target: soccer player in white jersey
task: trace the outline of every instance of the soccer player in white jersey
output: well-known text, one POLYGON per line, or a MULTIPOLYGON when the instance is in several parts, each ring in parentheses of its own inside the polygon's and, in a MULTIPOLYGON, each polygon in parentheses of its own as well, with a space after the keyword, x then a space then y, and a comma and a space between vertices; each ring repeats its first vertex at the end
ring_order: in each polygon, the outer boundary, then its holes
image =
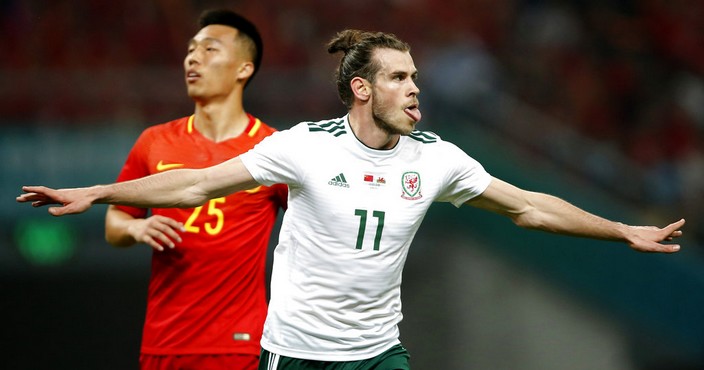
POLYGON ((408 353, 400 343, 397 324, 402 320, 400 294, 401 275, 409 246, 432 202, 450 202, 458 207, 465 204, 507 216, 518 226, 561 234, 623 242, 638 252, 678 252, 679 244, 664 243, 682 235, 683 219, 661 228, 653 226, 632 226, 603 219, 554 196, 520 189, 488 174, 482 166, 457 147, 432 133, 414 130, 421 117, 416 82, 417 73, 408 45, 390 34, 346 30, 337 34, 328 45, 329 53, 343 53, 336 76, 339 94, 349 111, 344 117, 317 122, 304 122, 266 138, 252 150, 217 166, 201 169, 174 170, 128 182, 82 188, 56 190, 40 186, 27 186, 17 200, 38 206, 60 204, 48 210, 54 216, 83 212, 96 203, 121 204, 142 207, 195 207, 210 199, 259 186, 285 182, 289 187, 289 208, 285 215, 274 258, 270 306, 263 335, 260 369, 410 369, 408 353))

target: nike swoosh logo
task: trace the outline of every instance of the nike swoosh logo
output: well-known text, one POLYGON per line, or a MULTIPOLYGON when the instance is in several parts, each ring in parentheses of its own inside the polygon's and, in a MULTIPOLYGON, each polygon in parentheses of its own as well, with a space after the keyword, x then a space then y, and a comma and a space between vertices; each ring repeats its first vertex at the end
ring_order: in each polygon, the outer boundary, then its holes
POLYGON ((156 166, 157 171, 165 171, 171 169, 182 167, 185 165, 180 163, 164 164, 163 161, 159 161, 156 166))
POLYGON ((251 194, 256 193, 260 190, 262 186, 257 186, 257 187, 250 189, 245 190, 246 193, 250 193, 251 194))

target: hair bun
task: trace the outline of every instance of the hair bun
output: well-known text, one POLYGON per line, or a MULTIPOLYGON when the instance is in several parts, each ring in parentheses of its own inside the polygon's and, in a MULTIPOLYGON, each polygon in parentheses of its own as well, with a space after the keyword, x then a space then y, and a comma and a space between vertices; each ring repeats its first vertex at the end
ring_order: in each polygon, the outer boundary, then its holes
POLYGON ((337 33, 337 34, 328 45, 328 53, 335 53, 342 50, 345 54, 363 40, 364 31, 352 29, 347 29, 337 33))

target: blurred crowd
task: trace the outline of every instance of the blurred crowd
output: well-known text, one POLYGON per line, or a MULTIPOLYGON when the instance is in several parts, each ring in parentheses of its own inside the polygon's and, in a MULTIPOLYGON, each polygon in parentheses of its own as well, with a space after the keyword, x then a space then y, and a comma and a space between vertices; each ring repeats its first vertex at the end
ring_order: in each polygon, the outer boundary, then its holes
MULTIPOLYGON (((651 204, 690 218, 692 231, 704 229, 696 214, 704 202, 704 4, 699 0, 453 0, 445 1, 417 0, 304 0, 216 1, 170 0, 98 2, 89 0, 7 0, 0 2, 0 25, 5 51, 0 61, 0 108, 2 124, 48 124, 79 125, 103 121, 154 124, 192 111, 192 103, 185 97, 181 63, 198 14, 205 8, 228 7, 241 11, 258 25, 265 41, 264 63, 251 94, 249 110, 265 118, 278 116, 314 119, 342 113, 343 108, 330 81, 335 60, 326 55, 324 44, 337 30, 355 28, 392 32, 411 43, 420 78, 425 109, 444 113, 449 106, 475 121, 502 132, 588 176, 631 201, 651 204), (623 187, 624 176, 635 177, 638 187, 623 187), (569 140, 589 143, 582 152, 569 140), (637 170, 623 172, 629 166, 637 170)), ((443 125, 443 120, 432 121, 430 129, 443 125)))
MULTIPOLYGON (((623 195, 671 210, 684 210, 690 222, 688 230, 701 233, 704 225, 699 219, 699 212, 704 200, 704 2, 693 0, 611 1, 529 2, 515 20, 511 40, 495 54, 510 76, 511 90, 515 96, 593 141, 595 148, 602 153, 612 151, 622 154, 640 169, 640 187, 626 190, 623 195)), ((611 164, 596 157, 596 161, 581 168, 593 167, 591 174, 615 190, 627 181, 628 172, 607 169, 611 164)))

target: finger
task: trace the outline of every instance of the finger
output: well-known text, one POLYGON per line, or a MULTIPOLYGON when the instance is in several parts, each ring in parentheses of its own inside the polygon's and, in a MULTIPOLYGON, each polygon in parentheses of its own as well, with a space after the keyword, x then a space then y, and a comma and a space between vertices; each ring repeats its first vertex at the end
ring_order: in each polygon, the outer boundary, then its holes
POLYGON ((667 230, 679 230, 685 223, 686 222, 684 218, 672 223, 666 227, 664 228, 667 230))
POLYGON ((157 231, 157 234, 155 235, 155 239, 157 239, 160 244, 165 245, 172 249, 176 246, 175 245, 173 241, 167 236, 163 233, 157 231))
POLYGON ((680 245, 678 244, 672 244, 668 245, 665 245, 664 251, 663 252, 667 253, 671 253, 678 252, 680 249, 680 245))
POLYGON ((181 236, 178 232, 185 232, 185 230, 182 223, 174 220, 170 218, 162 216, 154 216, 154 221, 159 221, 159 223, 154 223, 152 226, 168 236, 171 240, 175 240, 177 242, 182 242, 181 236))
POLYGON ((175 245, 173 241, 175 239, 180 242, 180 236, 173 231, 169 226, 159 222, 158 218, 152 217, 149 223, 149 227, 145 231, 145 235, 153 240, 163 246, 167 246, 174 249, 175 245))
POLYGON ((164 250, 163 246, 156 241, 151 237, 147 235, 146 237, 145 235, 144 241, 145 243, 154 249, 160 252, 163 252, 164 250))
POLYGON ((39 194, 35 193, 25 193, 27 194, 22 194, 16 197, 17 202, 23 202, 34 201, 45 198, 39 194))
POLYGON ((67 207, 50 207, 49 209, 48 207, 48 212, 52 215, 57 217, 60 216, 61 216, 67 213, 65 209, 67 207))
POLYGON ((176 233, 173 230, 169 229, 170 230, 166 233, 161 235, 163 235, 162 241, 167 242, 170 248, 174 248, 175 246, 175 242, 181 243, 182 241, 181 236, 176 233))
POLYGON ((659 243, 655 241, 642 240, 639 243, 630 245, 632 246, 630 247, 637 251, 647 253, 674 253, 680 250, 680 244, 667 244, 659 243))
POLYGON ((165 217, 157 216, 153 216, 150 220, 150 225, 146 232, 148 234, 152 237, 156 238, 162 241, 171 248, 175 247, 173 241, 180 242, 182 241, 180 235, 173 228, 170 224, 174 224, 176 222, 165 217), (169 224, 166 223, 170 220, 169 224))
POLYGON ((26 202, 32 202, 32 205, 36 207, 41 206, 48 204, 60 204, 59 202, 43 194, 31 193, 23 194, 17 197, 16 198, 17 202, 23 203, 26 202))
POLYGON ((171 241, 182 242, 182 239, 180 235, 169 225, 164 225, 163 228, 162 233, 165 234, 165 237, 168 237, 170 242, 171 241))
POLYGON ((33 193, 29 193, 31 194, 22 194, 16 197, 16 201, 19 202, 24 202, 31 201, 31 197, 35 194, 33 193))
MULTIPOLYGON (((664 239, 667 240, 671 240, 675 238, 680 237, 683 235, 683 231, 678 228, 677 228, 673 230, 671 229, 666 229, 665 231, 665 235, 664 239)), ((672 224, 668 226, 678 227, 676 226, 678 225, 672 224)))
POLYGON ((23 192, 28 193, 45 194, 48 189, 49 188, 47 188, 43 186, 23 186, 22 189, 23 192))
POLYGON ((678 244, 665 244, 655 243, 655 244, 652 251, 654 252, 667 253, 672 253, 676 252, 680 250, 680 245, 678 244))
POLYGON ((178 230, 182 232, 186 231, 185 230, 182 223, 171 218, 163 216, 156 216, 158 220, 167 225, 172 229, 178 230))
POLYGON ((48 208, 48 212, 52 215, 57 217, 60 216, 72 214, 81 213, 82 211, 74 206, 73 207, 73 203, 68 205, 48 208))

